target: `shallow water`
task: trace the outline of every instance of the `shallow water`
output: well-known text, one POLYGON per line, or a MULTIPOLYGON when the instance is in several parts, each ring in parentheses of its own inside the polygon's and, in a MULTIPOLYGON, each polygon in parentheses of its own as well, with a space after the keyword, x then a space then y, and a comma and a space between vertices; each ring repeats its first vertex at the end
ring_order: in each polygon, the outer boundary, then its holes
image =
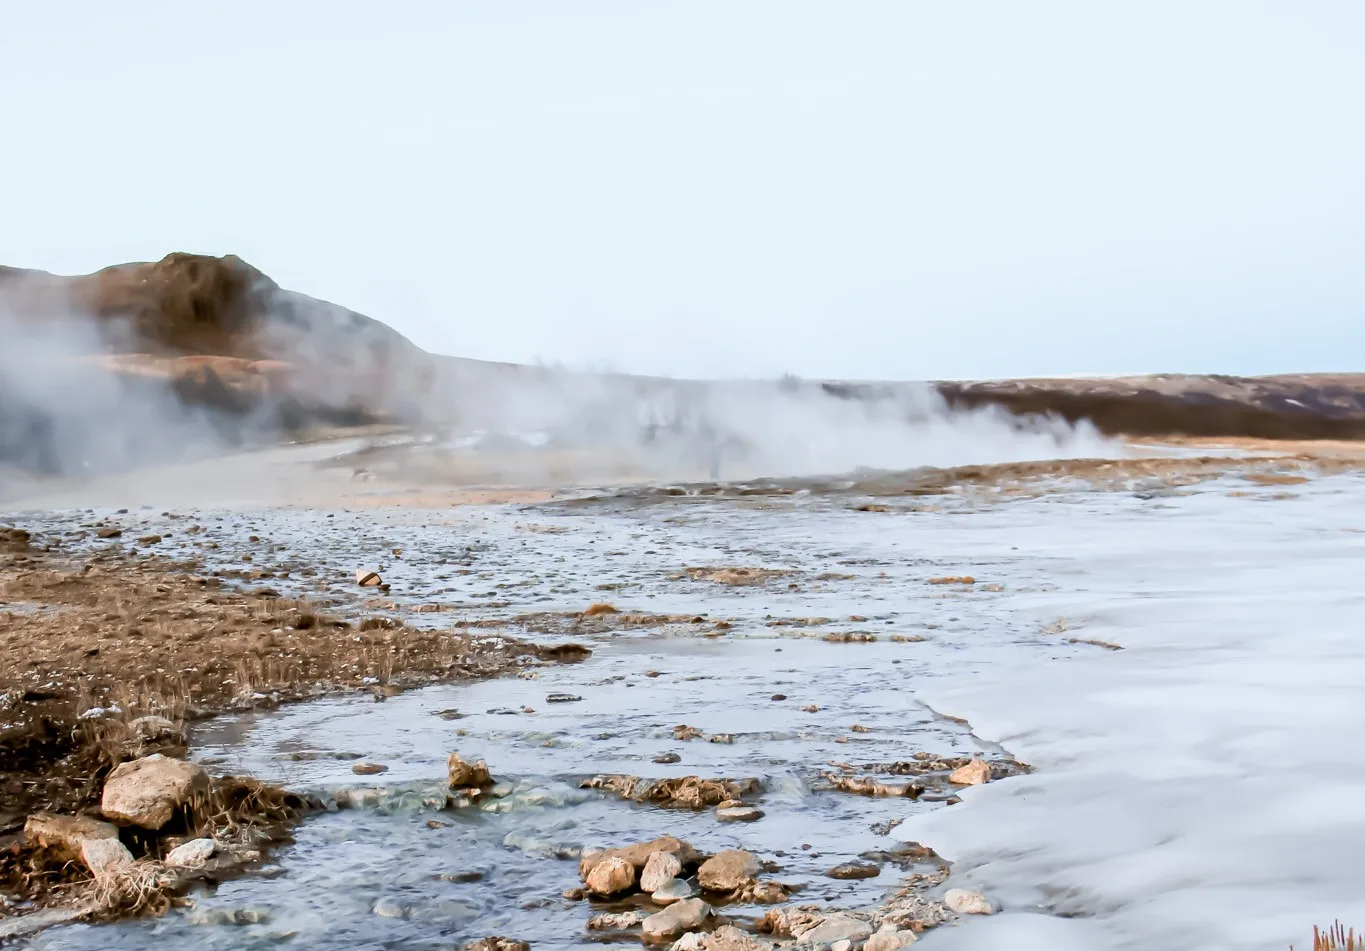
MULTIPOLYGON (((583 929, 591 907, 559 897, 576 883, 576 851, 677 834, 704 850, 747 847, 778 867, 769 877, 805 887, 798 901, 872 904, 901 877, 889 864, 877 879, 849 883, 824 877, 824 871, 863 852, 897 844, 872 826, 945 806, 941 802, 867 798, 811 789, 822 767, 831 762, 874 763, 996 749, 916 700, 921 689, 1002 668, 1056 663, 1101 650, 1045 623, 1080 594, 1100 613, 1111 598, 1144 598, 1140 567, 1157 549, 1106 550, 1105 528, 1123 522, 1127 544, 1172 538, 1236 486, 1227 480, 1155 495, 1072 490, 1003 502, 949 495, 926 500, 920 511, 858 512, 844 495, 669 500, 638 496, 571 504, 324 512, 306 509, 197 511, 178 518, 148 512, 96 513, 127 525, 125 536, 168 530, 165 551, 217 541, 204 566, 290 573, 245 583, 342 603, 355 601, 354 568, 380 569, 399 606, 439 602, 448 610, 409 616, 411 623, 444 625, 456 618, 509 618, 529 611, 579 611, 594 601, 609 601, 623 610, 725 619, 730 630, 692 622, 589 638, 572 630, 526 637, 589 643, 595 654, 583 664, 539 667, 537 677, 421 689, 377 703, 368 693, 211 721, 194 734, 195 754, 218 770, 247 773, 326 793, 357 785, 385 789, 382 806, 323 814, 303 824, 295 845, 277 851, 269 874, 225 883, 195 910, 151 922, 57 928, 34 941, 44 949, 185 947, 438 948, 493 933, 566 949, 603 940, 583 929), (586 774, 756 776, 764 781, 763 820, 749 824, 719 824, 712 815, 644 807, 576 788, 586 774), (435 813, 421 806, 422 790, 441 786, 448 752, 486 758, 495 777, 513 782, 514 793, 484 809, 435 813), (763 586, 732 587, 677 577, 685 565, 765 567, 789 572, 763 586), (198 923, 213 908, 263 909, 266 921, 243 926, 198 923), (1106 571, 1088 572, 1071 547, 1079 536, 1105 557, 1106 571), (733 744, 674 740, 673 726, 734 735, 733 744), (355 754, 390 767, 382 777, 352 775, 355 754), (873 643, 828 643, 820 634, 874 633, 873 643), (933 576, 975 575, 975 587, 928 585, 933 576), (769 620, 825 617, 829 623, 771 626, 769 620), (453 882, 440 876, 480 871, 480 881, 453 882), (680 754, 676 766, 652 763, 661 751, 680 754), (552 692, 582 697, 576 702, 548 703, 552 692), (182 532, 193 522, 206 532, 187 541, 182 532)), ((757 917, 762 907, 731 906, 727 914, 757 917)), ((45 523, 90 521, 87 513, 70 513, 45 523)))

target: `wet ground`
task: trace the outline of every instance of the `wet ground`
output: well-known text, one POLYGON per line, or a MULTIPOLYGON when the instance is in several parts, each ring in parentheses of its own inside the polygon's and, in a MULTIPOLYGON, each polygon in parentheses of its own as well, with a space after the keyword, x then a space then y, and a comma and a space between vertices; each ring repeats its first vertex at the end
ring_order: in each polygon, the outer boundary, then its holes
MULTIPOLYGON (((1001 666, 1050 664, 1117 646, 1084 642, 1084 617, 1059 618, 1057 606, 1093 589, 1097 611, 1109 596, 1142 597, 1141 584, 1121 572, 1087 573, 1086 552, 1056 546, 1056 525, 1093 526, 1093 554, 1111 525, 1193 524, 1232 495, 1253 519, 1293 501, 1298 485, 1253 483, 1232 474, 1191 487, 1144 475, 1120 491, 1069 483, 1030 493, 948 493, 926 498, 861 497, 846 491, 691 494, 645 491, 533 504, 427 508, 386 507, 379 496, 349 510, 301 508, 94 512, 129 524, 127 535, 163 534, 164 554, 194 554, 241 586, 265 584, 338 610, 356 602, 355 569, 377 570, 391 588, 369 604, 435 629, 468 622, 541 642, 584 642, 594 651, 584 663, 541 668, 525 677, 411 691, 378 702, 368 693, 210 720, 193 737, 195 756, 211 766, 349 799, 357 786, 376 790, 363 805, 311 818, 267 872, 195 896, 197 907, 159 920, 54 929, 33 940, 35 948, 447 948, 484 934, 502 934, 546 947, 576 947, 604 940, 584 926, 596 909, 560 896, 577 883, 577 852, 675 834, 706 850, 746 847, 774 865, 769 877, 804 888, 797 901, 845 906, 875 903, 901 876, 891 863, 875 879, 836 882, 822 873, 867 852, 895 847, 889 823, 924 810, 950 808, 951 790, 938 778, 918 800, 868 798, 820 788, 822 771, 847 763, 859 774, 925 752, 938 756, 1007 755, 916 699, 921 688, 1001 666), (578 788, 581 778, 600 773, 758 777, 764 817, 755 823, 719 824, 712 813, 658 809, 578 788), (437 813, 423 805, 424 794, 441 786, 448 752, 483 758, 511 791, 480 809, 437 813), (723 584, 685 568, 769 568, 759 584, 723 584), (595 601, 653 619, 589 624, 577 614, 595 601), (378 777, 352 774, 356 756, 389 767, 378 777), (699 739, 675 739, 682 723, 701 731, 699 739)), ((48 527, 92 517, 76 512, 43 517, 48 527)), ((759 906, 731 906, 726 913, 742 919, 763 914, 759 906)), ((1133 551, 1133 566, 1157 552, 1133 551)))

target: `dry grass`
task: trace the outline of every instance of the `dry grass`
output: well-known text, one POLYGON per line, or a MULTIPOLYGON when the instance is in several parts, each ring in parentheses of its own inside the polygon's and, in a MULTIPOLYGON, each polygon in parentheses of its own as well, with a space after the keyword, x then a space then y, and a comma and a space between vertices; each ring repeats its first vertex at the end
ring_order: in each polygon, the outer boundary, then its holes
MULTIPOLYGON (((1365 934, 1357 938, 1353 928, 1348 930, 1339 921, 1335 921, 1331 927, 1325 931, 1321 931, 1316 925, 1314 928, 1313 951, 1365 951, 1365 934)), ((1289 951, 1294 951, 1292 945, 1289 951)))

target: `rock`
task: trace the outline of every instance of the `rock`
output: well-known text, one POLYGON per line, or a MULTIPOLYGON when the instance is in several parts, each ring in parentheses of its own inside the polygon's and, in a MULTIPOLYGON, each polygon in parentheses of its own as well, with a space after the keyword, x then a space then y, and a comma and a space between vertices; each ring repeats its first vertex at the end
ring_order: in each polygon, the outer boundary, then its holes
POLYGON ((468 942, 460 946, 460 951, 529 951, 531 945, 526 942, 497 936, 490 936, 468 942))
POLYGON ((872 934, 872 927, 869 922, 845 913, 835 913, 825 917, 817 926, 800 934, 800 943, 815 945, 831 945, 840 940, 859 941, 872 934))
POLYGON ((787 900, 790 896, 790 892, 787 886, 780 882, 768 880, 756 882, 743 890, 742 895, 743 899, 756 904, 778 904, 787 900))
POLYGON ((958 785, 975 785, 987 783, 991 778, 991 769, 988 763, 978 759, 972 759, 969 763, 953 771, 948 778, 951 783, 958 785))
POLYGON ((996 905, 981 892, 974 890, 955 888, 947 891, 944 895, 943 901, 948 909, 958 914, 988 915, 996 913, 996 905))
POLYGON ((595 864, 587 874, 585 881, 588 891, 599 896, 609 896, 627 891, 634 887, 636 879, 636 869, 630 862, 619 856, 611 856, 595 864))
POLYGON ((827 871, 825 875, 831 878, 841 880, 859 880, 873 878, 879 876, 882 867, 872 863, 852 862, 839 865, 827 871))
POLYGON ((681 937, 670 946, 670 951, 706 951, 706 936, 699 932, 688 932, 681 937))
POLYGON ((196 906, 188 917, 190 925, 242 925, 261 924, 269 921, 270 913, 268 909, 259 907, 212 907, 196 906))
POLYGON ((586 894, 584 889, 576 887, 566 890, 562 893, 562 897, 566 900, 571 901, 581 901, 585 898, 586 894))
POLYGON ((488 788, 494 784, 486 763, 481 759, 471 763, 465 760, 457 753, 451 753, 448 760, 448 783, 451 789, 488 788))
POLYGON ((168 741, 183 742, 185 738, 184 731, 175 722, 163 717, 150 715, 137 718, 128 723, 129 734, 133 739, 141 741, 168 741))
POLYGON ((899 951, 918 940, 917 936, 913 931, 899 930, 881 931, 866 939, 863 945, 863 951, 899 951))
POLYGON ((180 810, 192 807, 208 795, 211 786, 208 774, 197 765, 185 761, 154 754, 147 757, 120 764, 110 773, 103 790, 101 810, 106 817, 116 821, 133 824, 151 830, 160 830, 180 810))
POLYGON ((663 910, 644 919, 641 926, 643 935, 646 939, 663 939, 675 937, 685 932, 699 928, 712 913, 711 907, 699 898, 691 898, 674 903, 663 910))
POLYGON ((630 911, 620 913, 599 915, 588 920, 587 925, 588 930, 625 930, 639 925, 644 917, 638 912, 630 911))
POLYGON ((677 877, 682 871, 682 864, 676 855, 670 852, 657 851, 651 854, 646 862, 640 877, 640 890, 648 893, 652 893, 658 890, 671 880, 677 877))
POLYGON ((29 816, 24 828, 24 835, 26 843, 49 849, 64 858, 73 860, 81 858, 81 848, 85 841, 105 839, 118 840, 118 829, 113 824, 82 816, 65 816, 48 813, 36 813, 29 816))
POLYGON ((372 910, 375 915, 388 918, 405 918, 407 914, 407 909, 393 898, 384 897, 376 901, 372 910))
POLYGON ((81 845, 81 859, 97 879, 115 870, 132 864, 134 860, 130 851, 117 839, 102 838, 84 840, 81 845))
POLYGON ((689 883, 681 879, 675 878, 668 881, 650 893, 650 899, 657 905, 667 905, 695 896, 695 890, 689 883))
POLYGON ((737 806, 723 806, 716 809, 715 814, 718 821, 725 822, 747 822, 759 820, 766 814, 756 807, 745 805, 737 806))
POLYGON ((667 852, 675 855, 685 867, 697 859, 696 853, 688 843, 671 836, 664 836, 648 842, 611 850, 597 850, 584 853, 580 860, 580 876, 586 881, 587 874, 598 863, 613 856, 625 859, 637 870, 643 870, 650 856, 656 852, 667 852))
POLYGON ((357 569, 355 573, 356 583, 361 586, 368 587, 374 586, 375 587, 382 585, 382 580, 379 574, 375 571, 364 569, 357 569))
POLYGON ((704 936, 705 951, 767 951, 769 944, 732 925, 724 925, 704 936))
POLYGON ((653 758, 653 762, 657 764, 675 764, 681 762, 681 756, 674 752, 667 752, 659 755, 653 758))
POLYGON ((357 762, 351 768, 352 772, 357 775, 377 775, 388 771, 389 767, 382 764, 366 762, 357 762))
POLYGON ((580 702, 583 698, 577 695, 565 693, 553 693, 546 696, 546 703, 567 703, 580 702))
POLYGON ((732 892, 741 888, 750 883, 760 870, 757 860, 750 852, 739 850, 730 850, 719 853, 701 865, 698 871, 698 880, 701 887, 706 890, 721 892, 732 892))
POLYGON ((848 939, 843 939, 833 943, 830 947, 830 951, 852 951, 853 945, 852 941, 848 939))
POLYGON ((165 858, 165 863, 172 866, 193 867, 201 865, 214 854, 216 847, 214 840, 210 838, 198 838, 183 843, 170 851, 165 858))

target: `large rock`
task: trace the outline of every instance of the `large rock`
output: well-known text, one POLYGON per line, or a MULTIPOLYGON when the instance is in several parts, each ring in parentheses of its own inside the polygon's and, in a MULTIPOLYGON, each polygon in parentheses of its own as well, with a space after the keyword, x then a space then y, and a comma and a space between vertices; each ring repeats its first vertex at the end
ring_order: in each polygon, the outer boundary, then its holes
POLYGON ((625 859, 638 871, 643 870, 651 855, 657 852, 669 853, 676 856, 682 865, 686 866, 696 861, 697 854, 688 843, 671 836, 663 836, 652 841, 610 850, 602 850, 585 853, 580 860, 580 875, 586 882, 586 876, 594 865, 610 857, 619 857, 625 859))
POLYGON ((25 840, 30 844, 48 849, 66 859, 75 860, 81 858, 81 847, 86 840, 118 839, 118 829, 113 824, 82 816, 65 816, 48 813, 37 813, 29 816, 24 829, 25 840))
POLYGON ((691 898, 674 903, 665 909, 644 919, 641 926, 643 936, 647 939, 659 940, 675 937, 685 932, 700 928, 712 911, 709 905, 699 898, 691 898))
POLYGON ((101 810, 107 818, 156 831, 165 826, 178 811, 192 807, 210 792, 210 778, 202 768, 192 763, 155 754, 144 758, 120 764, 109 775, 103 791, 101 810))
POLYGON ((677 877, 682 871, 682 864, 676 855, 670 852, 654 852, 649 857, 640 876, 640 890, 651 894, 660 889, 671 880, 677 877))
POLYGON ((759 870, 759 864, 754 855, 746 851, 738 850, 729 850, 717 854, 702 864, 698 871, 698 881, 702 889, 719 892, 732 892, 744 887, 753 881, 759 870))
POLYGON ((588 872, 585 882, 588 890, 595 895, 604 896, 615 895, 632 889, 636 881, 636 869, 630 862, 618 856, 611 856, 598 863, 588 872))

